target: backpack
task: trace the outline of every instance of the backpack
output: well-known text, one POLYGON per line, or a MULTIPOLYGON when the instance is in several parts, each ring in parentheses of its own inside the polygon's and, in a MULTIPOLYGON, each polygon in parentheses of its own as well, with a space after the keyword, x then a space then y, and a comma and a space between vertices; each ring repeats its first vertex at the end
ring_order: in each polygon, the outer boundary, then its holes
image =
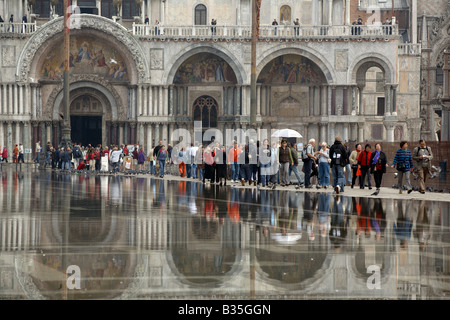
POLYGON ((338 165, 345 166, 346 164, 346 153, 344 152, 343 151, 341 147, 336 147, 334 149, 332 161, 333 164, 338 165))
POLYGON ((310 159, 308 155, 307 154, 307 149, 308 145, 304 147, 302 153, 302 161, 305 162, 309 160, 310 159))
POLYGON ((75 158, 82 158, 82 154, 80 149, 77 147, 76 149, 75 147, 74 154, 75 158))

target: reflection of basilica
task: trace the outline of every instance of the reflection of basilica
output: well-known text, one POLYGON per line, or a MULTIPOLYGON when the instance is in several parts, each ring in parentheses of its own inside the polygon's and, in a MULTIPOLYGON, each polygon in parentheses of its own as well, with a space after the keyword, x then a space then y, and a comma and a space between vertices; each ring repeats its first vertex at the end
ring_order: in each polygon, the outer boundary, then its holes
POLYGON ((207 186, 191 181, 183 182, 130 177, 67 175, 53 172, 3 172, 0 188, 0 298, 66 299, 108 299, 218 297, 292 297, 298 299, 310 297, 345 298, 441 298, 448 287, 445 277, 448 273, 447 235, 449 226, 448 203, 407 202, 364 198, 334 197, 329 193, 302 193, 207 186), (81 290, 64 290, 65 271, 70 264, 80 266, 81 290), (381 290, 370 290, 367 286, 370 266, 377 266, 380 271, 381 290))

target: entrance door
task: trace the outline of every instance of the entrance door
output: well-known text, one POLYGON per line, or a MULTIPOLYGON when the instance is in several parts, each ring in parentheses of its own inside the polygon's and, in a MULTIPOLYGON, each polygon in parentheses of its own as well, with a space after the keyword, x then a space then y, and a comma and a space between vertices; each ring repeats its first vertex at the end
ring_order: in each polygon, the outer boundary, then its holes
POLYGON ((94 147, 102 143, 102 116, 71 116, 71 138, 72 142, 79 144, 80 143, 84 146, 90 144, 94 147))

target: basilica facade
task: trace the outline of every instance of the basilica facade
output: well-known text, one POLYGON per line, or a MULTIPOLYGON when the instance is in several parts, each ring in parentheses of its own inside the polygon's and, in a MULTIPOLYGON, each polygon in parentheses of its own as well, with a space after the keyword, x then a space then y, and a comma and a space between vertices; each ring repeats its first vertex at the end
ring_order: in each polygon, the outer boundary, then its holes
MULTIPOLYGON (((256 122, 251 122, 251 38, 252 0, 217 1, 177 0, 121 0, 73 0, 70 36, 70 120, 72 141, 87 144, 140 144, 147 150, 162 140, 165 144, 176 143, 173 138, 174 130, 182 128, 194 132, 195 124, 201 124, 202 132, 212 127, 220 131, 255 128, 258 134, 285 127, 298 130, 305 140, 312 138, 332 143, 337 134, 347 141, 363 141, 438 140, 442 109, 434 91, 440 86, 433 80, 439 80, 439 54, 449 42, 442 28, 434 31, 433 22, 448 26, 448 16, 440 16, 448 8, 448 1, 317 0, 263 0, 260 7, 259 32, 256 47, 256 122), (426 37, 435 39, 426 43, 428 52, 423 52, 423 44, 426 37), (435 6, 435 12, 427 11, 427 6, 435 6), (211 26, 211 19, 217 19, 217 25, 211 26), (360 17, 362 24, 353 24, 360 17)), ((29 150, 38 142, 59 145, 62 135, 63 107, 63 1, 0 0, 0 12, 4 20, 0 27, 1 66, 0 71, 0 146, 6 146, 11 152, 14 144, 21 142, 29 150)))

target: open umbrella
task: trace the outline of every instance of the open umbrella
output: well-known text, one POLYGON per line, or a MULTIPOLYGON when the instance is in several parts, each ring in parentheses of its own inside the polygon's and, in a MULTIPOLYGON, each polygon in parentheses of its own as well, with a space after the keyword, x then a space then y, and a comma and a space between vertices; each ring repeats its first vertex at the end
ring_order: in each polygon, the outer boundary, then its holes
POLYGON ((286 129, 282 129, 275 131, 272 135, 272 137, 293 138, 302 138, 302 135, 298 132, 292 129, 287 129, 287 128, 286 129))

